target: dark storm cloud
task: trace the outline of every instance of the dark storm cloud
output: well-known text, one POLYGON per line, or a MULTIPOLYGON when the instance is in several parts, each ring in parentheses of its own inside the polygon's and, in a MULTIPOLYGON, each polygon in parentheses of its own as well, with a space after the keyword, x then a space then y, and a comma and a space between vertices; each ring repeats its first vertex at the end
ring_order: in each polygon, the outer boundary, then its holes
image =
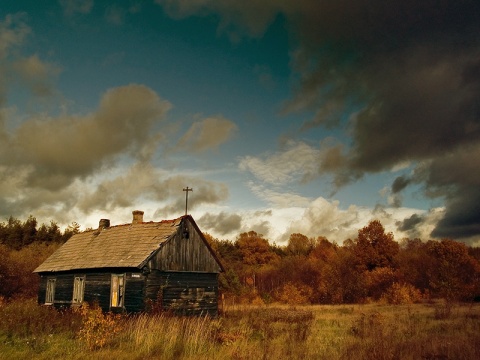
POLYGON ((452 197, 447 199, 447 206, 444 218, 440 220, 432 234, 432 236, 440 238, 458 238, 467 239, 480 234, 480 189, 476 188, 470 189, 463 189, 457 193, 452 197))
MULTIPOLYGON (((441 175, 434 167, 441 163, 444 156, 478 144, 480 140, 480 2, 476 0, 397 0, 319 1, 315 0, 283 1, 251 1, 240 6, 234 1, 207 0, 189 3, 166 0, 156 0, 174 17, 215 14, 220 18, 219 30, 230 34, 233 29, 251 36, 260 36, 277 15, 281 14, 291 35, 292 55, 292 69, 296 80, 294 96, 285 105, 285 112, 303 111, 308 110, 315 115, 299 127, 305 131, 316 126, 344 126, 352 136, 351 147, 336 153, 336 161, 325 165, 321 163, 320 168, 335 175, 334 184, 342 186, 361 177, 364 173, 388 170, 401 162, 410 161, 420 165, 424 180, 428 179, 425 189, 429 195, 445 197, 447 208, 445 217, 433 234, 459 237, 476 232, 480 221, 470 212, 475 210, 474 200, 478 202, 478 193, 475 188, 464 186, 463 180, 453 175, 455 171, 462 173, 471 166, 467 163, 453 161, 442 165, 444 171, 441 175), (350 112, 351 117, 346 125, 344 115, 350 112), (466 201, 467 205, 463 211, 461 204, 466 201)), ((392 188, 396 194, 408 185, 406 178, 396 180, 392 188)), ((417 177, 414 181, 423 181, 417 177)))
POLYGON ((461 145, 478 141, 480 134, 478 113, 479 83, 475 70, 479 63, 478 50, 478 40, 479 26, 471 12, 478 15, 479 5, 475 2, 464 2, 465 8, 447 4, 445 9, 436 9, 410 2, 386 3, 370 2, 343 12, 341 2, 327 11, 332 16, 328 20, 322 21, 324 15, 319 15, 318 27, 311 26, 301 39, 294 62, 296 71, 301 75, 296 97, 289 102, 288 110, 311 109, 317 115, 304 126, 330 126, 339 122, 343 113, 356 110, 350 124, 353 140, 352 151, 343 154, 348 160, 346 165, 353 180, 359 176, 353 172, 381 171, 406 160, 415 160, 428 158, 461 145))
POLYGON ((415 229, 417 225, 421 224, 424 220, 422 216, 417 214, 414 214, 407 218, 402 221, 396 223, 398 230, 405 232, 409 232, 415 229))
POLYGON ((480 144, 473 146, 464 147, 443 157, 439 157, 430 163, 427 173, 420 177, 426 176, 425 182, 429 193, 433 196, 443 196, 446 200, 446 209, 444 218, 438 224, 432 234, 434 237, 470 238, 480 233, 480 168, 478 165, 478 159, 480 159, 480 144))
POLYGON ((399 176, 401 177, 397 177, 394 181, 391 188, 392 193, 395 194, 401 191, 407 187, 410 183, 412 181, 408 178, 404 176, 399 176))
MULTIPOLYGON (((352 137, 352 149, 343 153, 346 162, 333 171, 340 180, 335 183, 340 185, 358 178, 359 174, 386 170, 404 161, 418 161, 422 176, 413 179, 397 178, 392 187, 392 194, 397 194, 412 182, 422 183, 428 195, 446 199, 446 213, 433 232, 431 236, 464 239, 480 234, 478 167, 478 146, 480 137, 480 1, 397 1, 393 2, 363 1, 352 4, 341 1, 321 6, 323 15, 313 12, 306 26, 299 25, 300 40, 294 64, 301 75, 297 95, 289 104, 289 109, 312 109, 317 115, 304 126, 339 124, 339 116, 350 107, 359 109, 352 117, 349 125, 352 137)), ((420 219, 413 217, 402 226, 416 226, 421 224, 420 219)))
POLYGON ((447 206, 445 215, 443 219, 441 219, 432 233, 432 236, 440 238, 457 238, 468 239, 480 234, 480 189, 476 188, 470 189, 461 189, 465 191, 456 193, 451 198, 447 198, 447 206))
POLYGON ((406 233, 411 238, 421 238, 421 233, 420 228, 427 220, 425 215, 413 214, 409 217, 401 221, 396 222, 397 229, 402 232, 406 233))

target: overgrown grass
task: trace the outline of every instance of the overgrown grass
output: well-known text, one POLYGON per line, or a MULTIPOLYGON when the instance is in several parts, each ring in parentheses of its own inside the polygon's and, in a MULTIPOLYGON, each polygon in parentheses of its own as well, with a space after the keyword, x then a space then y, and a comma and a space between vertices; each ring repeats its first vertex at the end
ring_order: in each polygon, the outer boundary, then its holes
POLYGON ((0 305, 0 359, 143 359, 377 359, 480 359, 480 304, 470 305, 443 302, 393 306, 376 304, 358 305, 289 307, 272 305, 259 307, 247 306, 230 310, 217 319, 202 317, 174 317, 167 314, 144 314, 120 317, 100 313, 98 309, 85 307, 80 311, 60 311, 36 305, 33 301, 21 301, 0 305))

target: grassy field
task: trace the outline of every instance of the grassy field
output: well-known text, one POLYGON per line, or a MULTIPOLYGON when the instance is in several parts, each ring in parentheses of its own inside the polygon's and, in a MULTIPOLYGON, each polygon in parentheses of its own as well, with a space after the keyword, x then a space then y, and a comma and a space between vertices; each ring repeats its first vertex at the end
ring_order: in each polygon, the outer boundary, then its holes
POLYGON ((227 308, 225 314, 217 319, 172 317, 165 315, 140 315, 127 317, 106 315, 93 308, 62 312, 38 306, 32 301, 0 305, 0 359, 221 359, 472 359, 480 359, 480 304, 448 304, 440 302, 398 306, 376 304, 354 305, 290 307, 273 305, 266 307, 246 307, 227 308))

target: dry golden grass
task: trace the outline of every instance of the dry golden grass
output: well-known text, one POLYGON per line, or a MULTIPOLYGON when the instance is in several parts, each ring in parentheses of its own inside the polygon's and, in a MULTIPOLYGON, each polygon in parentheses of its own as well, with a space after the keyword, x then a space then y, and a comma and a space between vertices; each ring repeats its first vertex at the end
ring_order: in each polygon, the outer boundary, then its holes
MULTIPOLYGON (((226 309, 226 313, 217 319, 174 317, 163 314, 150 315, 144 314, 116 319, 115 330, 101 346, 88 347, 81 332, 88 324, 90 331, 95 331, 95 318, 100 324, 105 321, 98 315, 83 315, 83 321, 75 314, 62 313, 58 315, 42 307, 34 307, 31 303, 19 304, 4 304, 0 306, 0 359, 48 359, 53 358, 74 359, 266 359, 480 359, 480 304, 451 304, 440 302, 397 306, 379 304, 324 306, 245 306, 226 309), (53 326, 45 324, 48 318, 57 325, 53 326), (4 321, 7 315, 10 321, 4 321)), ((103 327, 100 334, 105 335, 103 327)))

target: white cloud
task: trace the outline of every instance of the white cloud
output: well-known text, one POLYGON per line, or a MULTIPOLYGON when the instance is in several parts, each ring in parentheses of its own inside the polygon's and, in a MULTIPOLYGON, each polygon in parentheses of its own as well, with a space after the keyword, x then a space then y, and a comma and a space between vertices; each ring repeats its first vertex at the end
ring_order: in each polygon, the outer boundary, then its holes
POLYGON ((244 171, 249 171, 258 179, 264 182, 274 185, 282 185, 297 181, 305 181, 310 179, 318 173, 320 151, 302 142, 296 142, 290 141, 287 145, 286 151, 280 151, 273 154, 264 155, 260 157, 246 156, 240 159, 239 168, 244 171))
MULTIPOLYGON (((214 210, 208 213, 208 221, 204 223, 198 222, 201 228, 215 237, 222 239, 235 240, 240 233, 252 230, 262 233, 270 242, 285 245, 291 233, 300 233, 313 238, 324 236, 330 241, 334 241, 341 245, 347 239, 352 239, 356 238, 360 229, 366 226, 373 220, 379 220, 388 232, 392 232, 396 241, 410 237, 410 234, 398 230, 398 223, 415 214, 421 214, 424 221, 416 227, 416 232, 423 240, 430 239, 430 233, 444 212, 440 209, 426 213, 420 210, 411 208, 373 208, 350 205, 346 209, 342 209, 339 202, 335 200, 329 200, 319 197, 302 206, 284 203, 278 206, 259 209, 245 209, 237 211, 222 208, 218 216, 223 219, 234 215, 241 218, 241 227, 230 227, 224 226, 219 233, 211 221, 215 216, 214 210)), ((203 214, 197 211, 196 218, 202 219, 203 214)))
POLYGON ((310 199, 300 195, 294 193, 282 192, 273 190, 266 187, 258 184, 254 182, 250 182, 246 185, 248 185, 251 191, 260 199, 265 201, 273 207, 278 208, 302 206, 307 206, 310 201, 310 199))

